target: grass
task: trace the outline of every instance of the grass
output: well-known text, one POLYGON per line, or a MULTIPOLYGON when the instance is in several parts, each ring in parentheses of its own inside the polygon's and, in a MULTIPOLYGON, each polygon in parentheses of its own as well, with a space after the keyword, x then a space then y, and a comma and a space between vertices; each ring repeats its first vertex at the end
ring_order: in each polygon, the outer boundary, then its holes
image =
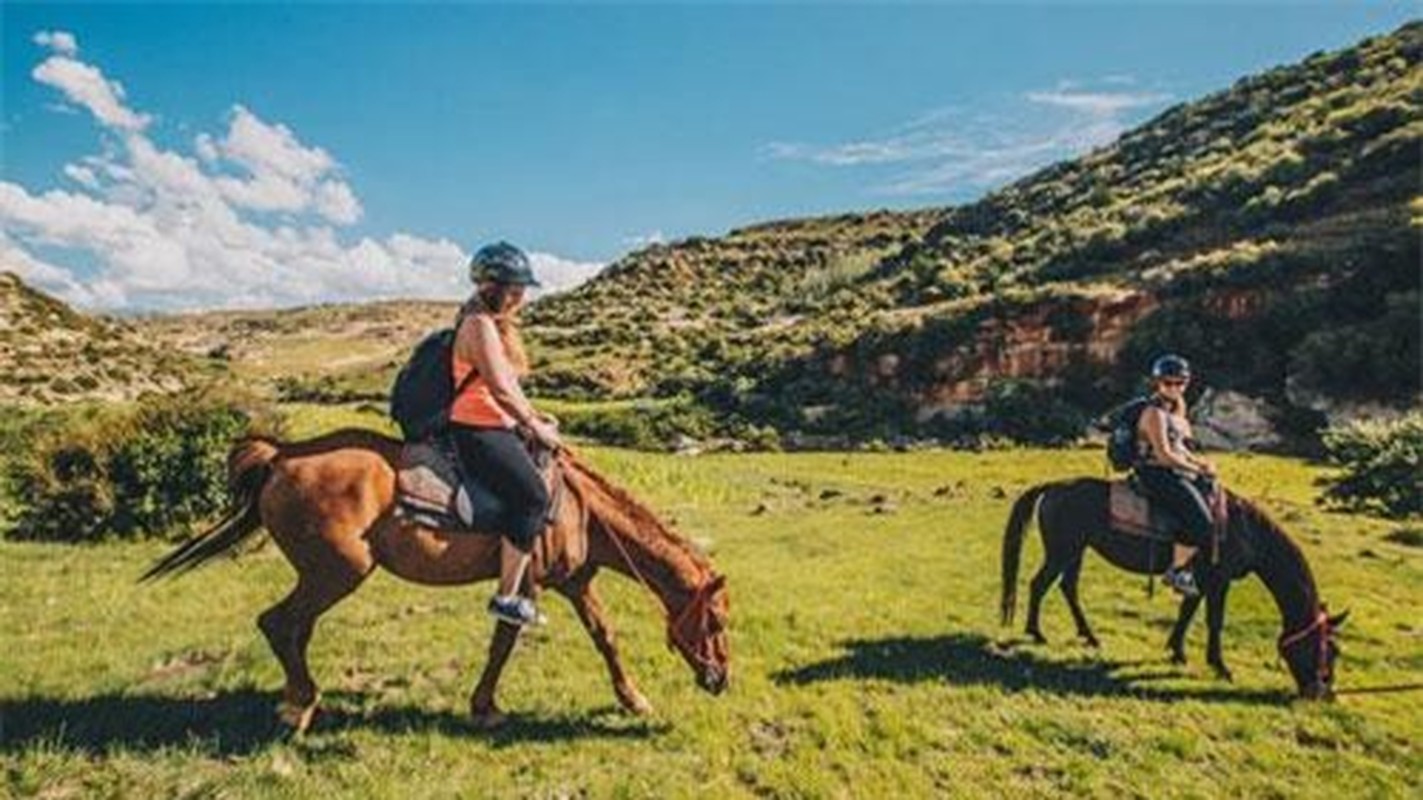
MULTIPOLYGON (((503 731, 482 734, 467 724, 464 707, 491 633, 481 607, 489 586, 423 589, 381 573, 322 620, 312 647, 313 669, 327 692, 327 713, 304 740, 282 740, 270 720, 280 672, 253 625, 254 616, 288 589, 292 571, 271 545, 175 582, 139 587, 133 579, 164 547, 155 543, 75 547, 0 542, 0 734, 1 796, 267 796, 849 796, 880 795, 1417 796, 1423 789, 1423 724, 1416 693, 1345 694, 1335 706, 1290 703, 1290 681, 1273 654, 1278 620, 1266 593, 1252 580, 1232 594, 1225 646, 1237 683, 1216 683, 1202 662, 1203 624, 1191 635, 1192 664, 1182 670, 1165 663, 1162 646, 1176 609, 1166 591, 1146 598, 1142 582, 1089 557, 1082 596, 1105 648, 1095 653, 1071 642, 1071 621, 1056 593, 1046 603, 1044 627, 1054 644, 1030 647, 996 625, 998 549, 1008 504, 1028 484, 1063 475, 1102 472, 1098 452, 1026 450, 984 453, 710 455, 692 458, 589 448, 588 455, 710 550, 733 588, 734 686, 720 699, 698 692, 685 666, 664 647, 659 609, 635 583, 610 575, 599 581, 628 666, 658 710, 645 720, 618 713, 602 665, 570 609, 549 597, 550 627, 525 637, 505 674, 500 700, 515 718, 503 731)), ((1423 551, 1389 541, 1386 522, 1316 510, 1312 502, 1316 469, 1296 461, 1258 456, 1220 458, 1228 482, 1263 502, 1300 540, 1330 601, 1355 612, 1344 632, 1341 688, 1401 686, 1423 682, 1423 551)), ((300 413, 302 434, 346 420, 300 413)), ((1035 570, 1040 549, 1034 535, 1024 565, 1035 570)))

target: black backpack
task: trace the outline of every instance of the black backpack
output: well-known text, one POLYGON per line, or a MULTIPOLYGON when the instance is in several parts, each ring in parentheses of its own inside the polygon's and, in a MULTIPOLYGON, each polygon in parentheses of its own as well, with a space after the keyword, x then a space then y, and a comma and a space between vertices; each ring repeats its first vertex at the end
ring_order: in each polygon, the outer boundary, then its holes
POLYGON ((421 441, 439 434, 448 426, 450 410, 456 398, 478 374, 473 368, 457 388, 454 384, 451 359, 456 330, 447 327, 429 335, 417 345, 411 357, 397 375, 390 394, 390 413, 406 441, 421 441))
POLYGON ((1110 411, 1106 416, 1108 433, 1107 456, 1112 468, 1118 471, 1125 471, 1133 468, 1140 457, 1137 442, 1137 429, 1140 418, 1145 409, 1152 403, 1149 397, 1138 397, 1110 411))

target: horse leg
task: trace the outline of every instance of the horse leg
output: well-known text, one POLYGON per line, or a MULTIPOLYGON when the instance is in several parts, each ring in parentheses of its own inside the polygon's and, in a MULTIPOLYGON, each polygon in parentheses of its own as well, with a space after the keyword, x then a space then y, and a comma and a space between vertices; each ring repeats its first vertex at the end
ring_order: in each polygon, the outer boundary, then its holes
POLYGON ((488 729, 497 727, 505 722, 506 716, 498 709, 495 699, 497 685, 503 669, 517 641, 520 630, 519 626, 499 620, 496 625, 494 635, 491 641, 488 661, 470 700, 470 710, 477 726, 488 729))
POLYGON ((1100 647, 1100 642, 1095 636, 1088 623, 1079 602, 1078 593, 1078 581, 1083 562, 1083 554, 1079 553, 1077 557, 1068 564, 1062 576, 1060 587, 1063 595, 1067 601, 1075 622, 1078 635, 1089 647, 1096 648, 1100 647))
POLYGON ((1206 598, 1208 629, 1207 660, 1218 678, 1229 682, 1233 680, 1232 673, 1223 661, 1221 637, 1224 622, 1226 602, 1229 585, 1228 581, 1220 580, 1216 585, 1207 587, 1206 598))
POLYGON ((317 618, 358 587, 365 576, 352 571, 324 581, 318 581, 304 576, 299 578, 297 585, 286 597, 259 615, 258 625, 280 663, 285 676, 285 684, 278 710, 279 719, 297 734, 304 733, 310 725, 317 709, 319 690, 310 673, 307 661, 307 650, 317 618))
POLYGON ((1187 660, 1185 649, 1185 638, 1190 625, 1199 607, 1202 598, 1198 595, 1183 598, 1179 608, 1178 618, 1168 640, 1167 646, 1171 653, 1171 661, 1175 664, 1185 664, 1187 660))
POLYGON ((1045 644, 1047 640, 1041 632, 1039 619, 1041 603, 1044 596, 1062 572, 1065 565, 1062 559, 1049 551, 1042 566, 1030 583, 1030 596, 1025 631, 1037 644, 1045 644))
POLYGON ((624 669, 614 639, 614 632, 607 622, 601 602, 591 584, 591 580, 586 580, 560 590, 571 602, 607 666, 617 698, 624 709, 636 715, 646 715, 652 712, 652 705, 639 690, 624 669))

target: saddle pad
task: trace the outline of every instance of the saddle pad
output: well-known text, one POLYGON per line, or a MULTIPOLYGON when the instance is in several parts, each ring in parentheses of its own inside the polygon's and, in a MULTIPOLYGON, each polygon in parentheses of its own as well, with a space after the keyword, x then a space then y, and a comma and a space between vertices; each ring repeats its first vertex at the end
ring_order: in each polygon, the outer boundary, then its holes
POLYGON ((1168 512, 1153 506, 1146 497, 1137 490, 1129 480, 1115 480, 1110 482, 1109 503, 1109 523, 1111 528, 1121 532, 1165 540, 1173 540, 1173 532, 1177 526, 1173 516, 1168 512))
MULTIPOLYGON (((403 446, 397 471, 397 511, 419 524, 438 529, 471 532, 496 533, 503 520, 506 504, 494 490, 476 476, 464 476, 452 451, 443 443, 425 442, 407 443, 403 446)), ((535 453, 535 462, 546 482, 561 490, 561 481, 555 477, 555 461, 546 453, 535 453)), ((546 519, 551 522, 556 516, 562 497, 562 491, 554 491, 546 519)))

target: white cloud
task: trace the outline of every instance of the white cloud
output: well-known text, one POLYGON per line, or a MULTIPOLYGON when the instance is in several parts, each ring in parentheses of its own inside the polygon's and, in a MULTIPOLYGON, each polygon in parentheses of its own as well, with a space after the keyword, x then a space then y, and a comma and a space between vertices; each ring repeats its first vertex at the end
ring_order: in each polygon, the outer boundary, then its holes
POLYGON ((602 270, 604 264, 593 262, 582 262, 564 259, 551 254, 535 252, 529 254, 534 272, 542 286, 533 293, 536 297, 569 290, 589 280, 602 270))
POLYGON ((639 248, 666 243, 667 238, 661 229, 649 233, 625 237, 624 244, 632 247, 639 248))
MULTIPOLYGON (((1063 80, 1055 89, 1029 92, 1001 108, 973 110, 959 107, 936 109, 898 127, 881 137, 827 145, 775 141, 761 149, 771 159, 803 161, 833 167, 869 167, 894 168, 894 174, 879 179, 874 191, 896 195, 942 194, 954 191, 987 189, 1003 184, 1049 164, 1112 142, 1128 128, 1127 112, 1158 106, 1171 98, 1169 94, 1137 91, 1094 91, 1082 88, 1081 81, 1063 80)), ((1131 78, 1118 75, 1102 81, 1114 85, 1124 85, 1131 78)))
MULTIPOLYGON (((101 153, 83 157, 63 169, 73 189, 36 190, 0 179, 0 269, 13 269, 42 288, 82 307, 168 309, 271 306, 386 297, 456 298, 467 292, 465 251, 454 242, 400 233, 345 242, 334 227, 354 224, 363 212, 358 196, 342 176, 338 161, 322 148, 307 145, 287 126, 266 121, 243 105, 234 105, 222 136, 200 133, 192 138, 192 154, 162 148, 146 135, 152 118, 125 106, 123 88, 92 65, 74 59, 78 46, 68 34, 45 32, 35 40, 55 51, 32 73, 36 81, 60 90, 69 101, 89 110, 104 131, 118 135, 101 137, 101 153), (94 267, 72 270, 33 255, 39 248, 82 254, 94 267)), ((601 266, 541 253, 531 256, 548 292, 568 288, 594 275, 601 266)))
POLYGON ((149 117, 136 113, 124 104, 125 93, 121 84, 106 78, 100 70, 75 59, 78 48, 74 37, 69 33, 45 31, 34 36, 36 42, 51 49, 55 52, 32 71, 32 77, 39 82, 59 89, 69 101, 87 109, 105 126, 128 132, 141 132, 151 121, 149 117))
POLYGON ((62 31, 40 31, 35 34, 33 41, 38 45, 49 48, 61 55, 72 56, 76 55, 78 51, 77 41, 72 34, 62 31))

